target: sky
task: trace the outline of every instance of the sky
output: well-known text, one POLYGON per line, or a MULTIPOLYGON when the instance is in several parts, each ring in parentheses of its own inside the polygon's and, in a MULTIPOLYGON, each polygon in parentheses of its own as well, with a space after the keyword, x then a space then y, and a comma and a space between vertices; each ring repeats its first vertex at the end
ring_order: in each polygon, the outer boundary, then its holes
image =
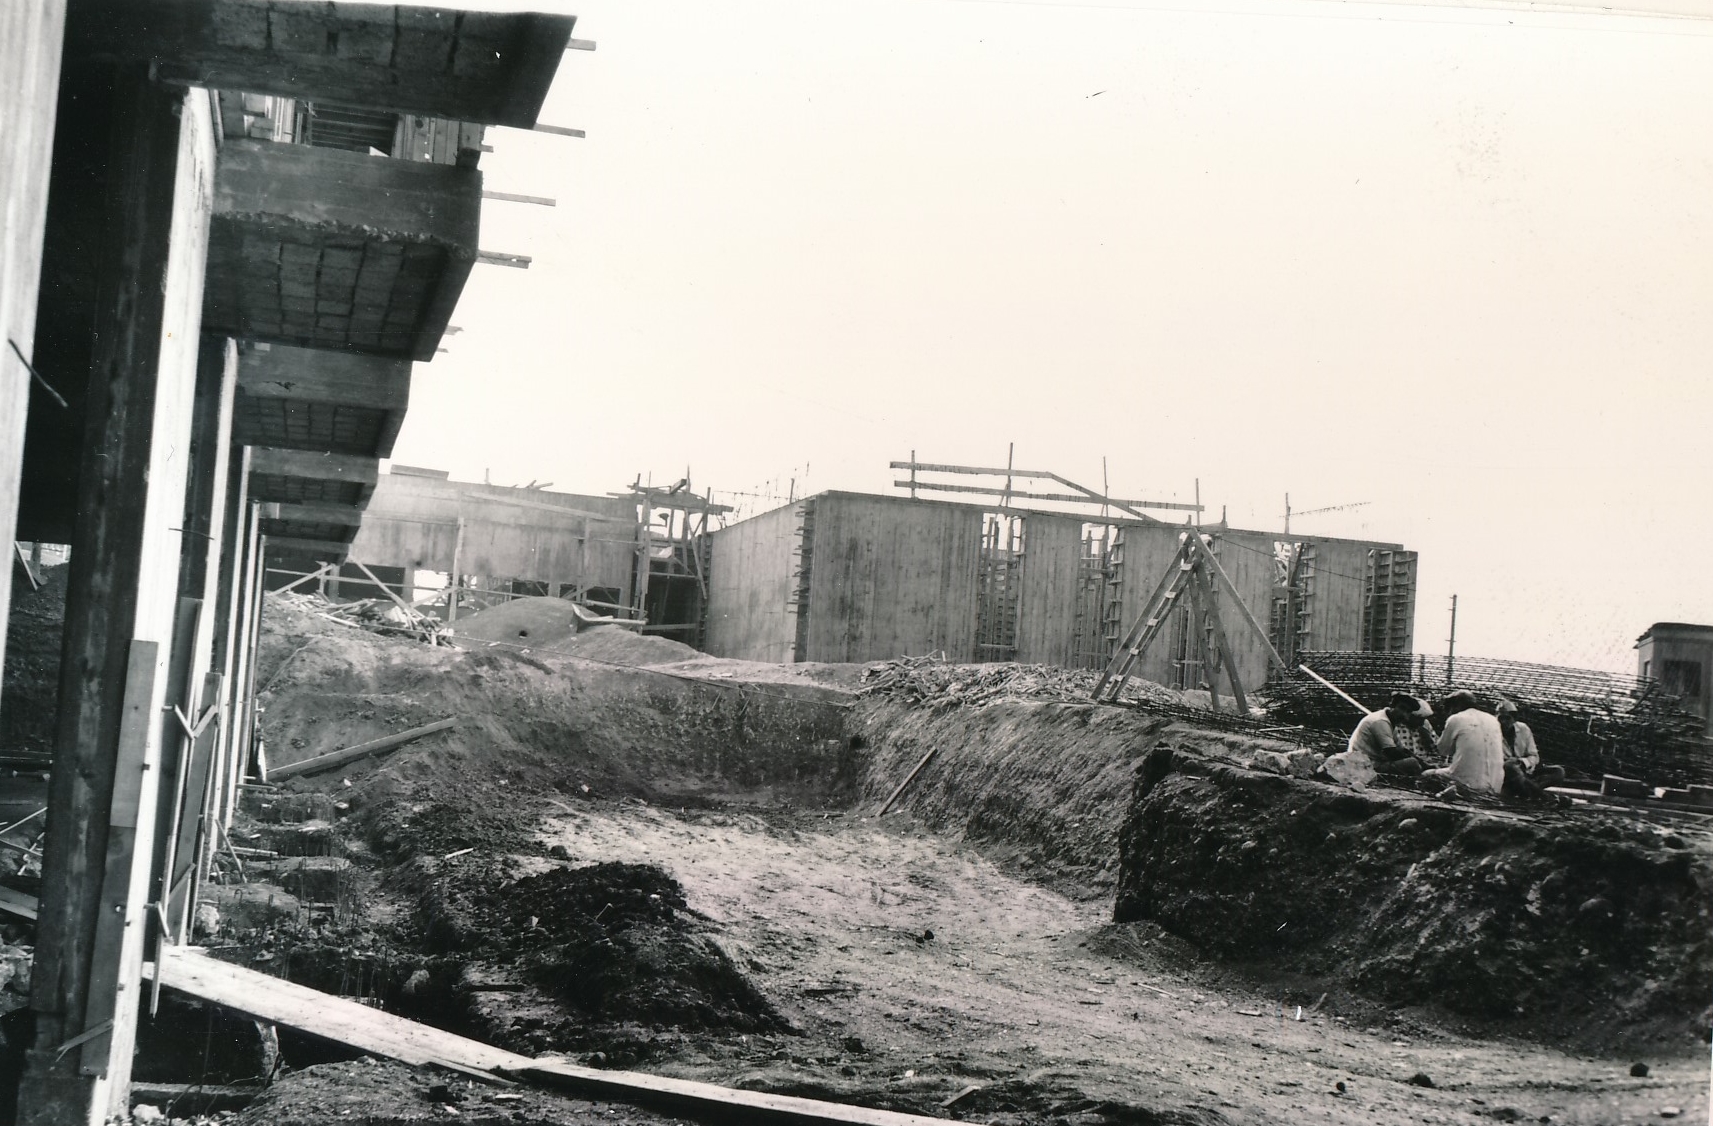
POLYGON ((595 493, 683 477, 750 512, 828 488, 893 493, 890 460, 1021 465, 1135 497, 1202 502, 1237 527, 1282 530, 1286 493, 1294 511, 1358 505, 1292 519, 1293 531, 1394 541, 1420 553, 1416 650, 1443 654, 1456 593, 1458 653, 1634 672, 1633 641, 1651 622, 1713 620, 1713 20, 1303 0, 1094 4, 997 0, 728 0, 588 0, 572 9, 595 52, 568 51, 540 120, 587 131, 587 139, 492 128, 486 187, 556 199, 555 208, 488 201, 482 248, 531 256, 529 270, 477 265, 443 354, 417 369, 395 461, 449 470, 455 478, 595 493))

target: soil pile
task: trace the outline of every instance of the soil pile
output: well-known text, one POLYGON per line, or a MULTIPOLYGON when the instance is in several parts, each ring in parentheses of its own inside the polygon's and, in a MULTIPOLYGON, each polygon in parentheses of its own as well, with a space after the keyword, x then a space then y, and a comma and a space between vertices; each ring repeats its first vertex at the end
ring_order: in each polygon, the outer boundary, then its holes
MULTIPOLYGON (((758 788, 818 805, 855 784, 857 766, 842 738, 848 694, 812 683, 755 686, 602 667, 502 645, 465 651, 392 638, 326 621, 307 606, 270 595, 264 620, 258 683, 263 686, 261 728, 270 764, 287 764, 452 716, 459 727, 323 775, 289 780, 291 788, 338 788, 346 778, 357 788, 347 796, 368 814, 402 793, 424 806, 445 801, 473 820, 470 826, 444 825, 448 843, 480 824, 527 823, 529 810, 555 792, 581 797, 633 795, 660 801, 682 793, 758 788)), ((395 820, 414 815, 406 808, 388 815, 395 820)), ((455 848, 482 843, 464 838, 455 848)))
POLYGON ((507 882, 490 864, 460 864, 427 885, 418 908, 430 948, 441 953, 457 953, 499 969, 519 973, 590 1021, 693 1029, 771 1030, 784 1027, 778 1013, 712 940, 703 921, 689 912, 681 885, 663 870, 652 865, 607 862, 579 868, 558 868, 507 882))
POLYGON ((1713 834, 1583 811, 1533 815, 1449 805, 1383 792, 1362 793, 1196 759, 1162 746, 1147 758, 1121 839, 1122 866, 1114 916, 1117 922, 1149 919, 1223 957, 1266 964, 1336 980, 1391 1002, 1437 1004, 1459 1013, 1514 1022, 1518 1032, 1600 1044, 1705 1025, 1707 998, 1713 991, 1713 834))
MULTIPOLYGON (((929 657, 905 657, 869 666, 862 672, 861 692, 866 695, 885 695, 926 706, 978 706, 1009 700, 1052 700, 1089 703, 1102 673, 1091 669, 1069 669, 1039 664, 992 663, 986 664, 956 664, 929 657)), ((1180 703, 1178 692, 1135 677, 1125 685, 1125 700, 1149 700, 1167 704, 1180 703)))
POLYGON ((511 600, 497 606, 457 619, 454 628, 455 637, 460 641, 504 642, 531 647, 545 646, 575 636, 580 624, 573 603, 563 598, 531 597, 511 600))
POLYGON ((51 754, 57 710, 57 695, 63 633, 68 565, 41 568, 42 586, 36 590, 19 574, 15 574, 5 648, 4 686, 0 696, 0 751, 51 754))

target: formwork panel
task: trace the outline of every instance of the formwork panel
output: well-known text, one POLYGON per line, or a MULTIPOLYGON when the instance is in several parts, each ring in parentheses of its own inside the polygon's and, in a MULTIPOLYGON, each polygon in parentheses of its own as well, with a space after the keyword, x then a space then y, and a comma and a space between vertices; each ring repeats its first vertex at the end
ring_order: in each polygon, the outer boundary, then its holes
POLYGON ((793 505, 769 511, 711 534, 706 648, 709 653, 723 657, 780 663, 793 661, 799 608, 796 603, 802 505, 793 505))
POLYGON ((798 659, 849 662, 887 659, 901 655, 946 652, 953 661, 973 660, 977 611, 977 571, 982 525, 982 509, 895 498, 829 493, 817 497, 813 544, 814 575, 805 648, 798 659))
POLYGON ((1081 549, 1082 521, 1076 518, 1030 514, 1027 518, 1026 548, 1023 561, 1018 621, 1016 661, 1067 666, 1071 665, 1077 617, 1078 572, 1081 549))

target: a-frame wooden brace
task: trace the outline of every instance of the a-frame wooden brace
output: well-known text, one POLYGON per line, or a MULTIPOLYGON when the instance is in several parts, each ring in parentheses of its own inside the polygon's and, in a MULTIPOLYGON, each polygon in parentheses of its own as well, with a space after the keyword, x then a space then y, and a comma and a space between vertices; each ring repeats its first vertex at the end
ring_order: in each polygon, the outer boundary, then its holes
POLYGON ((1209 545, 1210 538, 1189 530, 1181 535, 1179 549, 1146 604, 1115 652, 1094 691, 1093 699, 1118 701, 1139 660, 1161 631, 1181 597, 1188 593, 1196 649, 1215 709, 1219 709, 1218 672, 1224 670, 1238 713, 1247 714, 1248 701, 1233 660, 1216 598, 1221 593, 1235 605, 1247 626, 1261 642, 1270 660, 1281 669, 1286 666, 1257 620, 1244 603, 1209 545))

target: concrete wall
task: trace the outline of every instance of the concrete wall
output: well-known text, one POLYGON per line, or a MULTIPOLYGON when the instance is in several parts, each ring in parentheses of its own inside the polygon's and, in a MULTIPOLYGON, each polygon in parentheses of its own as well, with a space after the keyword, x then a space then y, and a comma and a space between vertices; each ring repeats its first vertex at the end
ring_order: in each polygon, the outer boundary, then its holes
POLYGON ((706 650, 723 657, 782 663, 793 661, 798 620, 794 599, 801 508, 792 504, 718 530, 711 534, 706 650))
POLYGON ((515 489, 396 474, 382 474, 351 548, 350 558, 364 563, 451 572, 457 550, 457 569, 461 574, 629 589, 634 565, 635 509, 624 499, 515 489), (465 522, 460 546, 458 528, 460 517, 465 522))
POLYGON ((807 636, 799 660, 860 662, 941 651, 960 661, 973 660, 976 619, 976 580, 983 512, 979 507, 845 493, 826 493, 815 498, 807 636))
POLYGON ((1076 606, 1076 587, 1083 523, 1079 518, 1034 514, 1026 516, 1015 661, 1069 666, 1072 657, 1076 606))
MULTIPOLYGON (((984 506, 893 497, 829 492, 716 532, 709 600, 709 651, 717 655, 764 660, 868 661, 944 650, 954 661, 976 660, 977 571, 984 506), (785 608, 795 593, 793 553, 804 507, 813 508, 808 611, 800 647, 790 646, 792 618, 785 608)), ((1073 650, 1082 519, 1073 515, 1026 511, 1016 661, 1069 665, 1073 650)), ((1317 592, 1312 623, 1315 648, 1360 649, 1367 542, 1317 539, 1317 592)), ((1275 580, 1274 533, 1225 529, 1215 534, 1215 551, 1241 600, 1264 630, 1268 625, 1275 580)), ((1124 629, 1137 619, 1175 557, 1184 525, 1125 525, 1122 589, 1124 629)), ((1246 690, 1255 691, 1268 678, 1267 648, 1223 593, 1216 598, 1235 667, 1246 690)), ((1144 656, 1137 674, 1167 684, 1177 680, 1175 623, 1165 628, 1144 656)))

